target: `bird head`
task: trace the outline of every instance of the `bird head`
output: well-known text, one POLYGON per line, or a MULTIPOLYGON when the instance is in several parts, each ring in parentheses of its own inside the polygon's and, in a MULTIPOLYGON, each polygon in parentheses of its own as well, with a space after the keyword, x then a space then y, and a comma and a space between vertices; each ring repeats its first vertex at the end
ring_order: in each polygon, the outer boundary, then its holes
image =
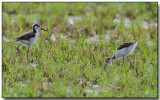
POLYGON ((48 31, 42 28, 41 27, 39 24, 34 24, 33 27, 33 29, 38 31, 40 29, 46 31, 48 31))
POLYGON ((107 59, 106 57, 105 64, 106 66, 112 62, 111 58, 112 59, 113 58, 108 57, 107 59))

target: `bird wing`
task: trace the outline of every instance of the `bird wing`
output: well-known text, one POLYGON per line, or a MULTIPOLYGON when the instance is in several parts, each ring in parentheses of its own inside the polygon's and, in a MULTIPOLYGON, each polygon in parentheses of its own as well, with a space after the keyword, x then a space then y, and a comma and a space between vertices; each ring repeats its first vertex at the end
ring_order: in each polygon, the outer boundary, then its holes
POLYGON ((35 36, 35 33, 32 31, 28 31, 30 32, 27 32, 21 35, 16 38, 16 41, 22 40, 26 40, 30 39, 30 38, 35 36))
POLYGON ((120 45, 117 49, 118 50, 122 49, 123 48, 131 46, 133 43, 134 42, 126 42, 128 43, 124 43, 120 45))

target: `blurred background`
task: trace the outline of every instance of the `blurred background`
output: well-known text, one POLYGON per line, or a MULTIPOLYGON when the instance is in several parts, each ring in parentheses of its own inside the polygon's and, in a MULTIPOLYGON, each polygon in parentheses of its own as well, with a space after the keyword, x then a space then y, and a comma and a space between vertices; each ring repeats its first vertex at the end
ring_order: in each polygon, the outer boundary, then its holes
POLYGON ((95 34, 102 35, 106 34, 110 34, 111 36, 112 37, 108 39, 119 39, 119 36, 123 40, 124 40, 130 36, 131 40, 135 38, 131 36, 130 35, 135 32, 134 27, 135 23, 137 27, 135 35, 136 34, 142 34, 141 30, 137 28, 143 27, 143 31, 147 30, 149 30, 148 34, 152 34, 157 33, 157 28, 156 30, 157 22, 157 3, 3 3, 3 27, 2 25, 3 32, 3 36, 10 38, 15 39, 17 33, 20 32, 22 33, 22 30, 26 30, 31 29, 32 24, 38 23, 49 30, 49 33, 47 37, 45 34, 40 35, 42 39, 47 39, 52 36, 51 35, 51 34, 58 35, 56 34, 61 34, 69 38, 77 39, 81 36, 87 37, 88 36, 92 36, 95 34), (127 35, 129 36, 122 37, 121 36, 122 35, 127 35), (8 32, 12 29, 12 33, 8 32))

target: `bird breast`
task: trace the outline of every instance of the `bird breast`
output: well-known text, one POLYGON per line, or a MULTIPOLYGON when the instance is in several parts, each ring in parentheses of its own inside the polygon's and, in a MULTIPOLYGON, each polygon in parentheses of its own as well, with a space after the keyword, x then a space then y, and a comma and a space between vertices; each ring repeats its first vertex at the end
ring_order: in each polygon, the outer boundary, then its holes
POLYGON ((117 59, 126 55, 126 48, 123 48, 119 50, 116 49, 115 54, 115 56, 117 59))
POLYGON ((36 42, 37 38, 38 40, 39 33, 37 33, 39 32, 35 33, 35 37, 29 39, 30 45, 31 45, 36 42))

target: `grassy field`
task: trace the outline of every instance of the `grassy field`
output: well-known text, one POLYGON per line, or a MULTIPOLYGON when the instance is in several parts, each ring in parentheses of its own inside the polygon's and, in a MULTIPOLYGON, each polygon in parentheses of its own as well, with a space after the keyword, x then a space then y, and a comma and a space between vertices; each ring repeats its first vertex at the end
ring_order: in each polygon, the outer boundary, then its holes
POLYGON ((2 5, 2 39, 2 79, 3 85, 2 90, 4 98, 9 97, 157 97, 157 70, 157 27, 157 3, 7 3, 3 2, 2 5), (27 62, 26 52, 27 48, 21 45, 20 48, 22 58, 22 62, 20 61, 20 57, 16 49, 19 44, 15 42, 16 37, 27 31, 31 30, 33 24, 38 23, 42 26, 41 27, 48 30, 48 32, 40 31, 39 38, 36 43, 30 47, 30 63, 27 62), (118 59, 104 69, 105 63, 105 59, 114 55, 114 52, 117 46, 124 42, 134 41, 137 40, 138 44, 133 53, 129 57, 133 64, 134 68, 130 68, 130 64, 126 59, 126 63, 123 67, 123 59, 118 59))

